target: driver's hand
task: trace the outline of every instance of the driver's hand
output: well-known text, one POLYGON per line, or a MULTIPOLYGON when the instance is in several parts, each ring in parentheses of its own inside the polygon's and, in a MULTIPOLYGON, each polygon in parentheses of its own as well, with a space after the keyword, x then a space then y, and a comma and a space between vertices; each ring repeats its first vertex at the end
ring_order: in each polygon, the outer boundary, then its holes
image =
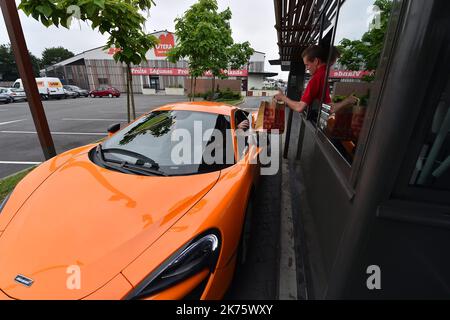
POLYGON ((237 125, 237 129, 246 130, 249 128, 249 120, 245 120, 241 122, 237 125))

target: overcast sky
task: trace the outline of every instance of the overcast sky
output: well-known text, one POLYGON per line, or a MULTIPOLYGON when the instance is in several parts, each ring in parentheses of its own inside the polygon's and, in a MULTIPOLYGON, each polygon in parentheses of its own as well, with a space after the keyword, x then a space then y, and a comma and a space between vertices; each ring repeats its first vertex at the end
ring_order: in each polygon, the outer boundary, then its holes
MULTIPOLYGON (((275 29, 274 0, 218 0, 220 10, 230 7, 232 15, 231 25, 235 42, 249 41, 254 50, 266 53, 266 71, 271 71, 279 73, 278 77, 287 80, 288 72, 281 72, 280 66, 270 66, 267 60, 278 59, 277 34, 275 29)), ((29 50, 39 58, 43 50, 48 47, 62 46, 77 54, 105 44, 107 37, 92 29, 84 23, 73 22, 70 29, 51 27, 47 29, 39 22, 19 11, 25 36, 29 50)), ((174 31, 174 19, 183 15, 196 0, 155 0, 156 6, 152 8, 146 25, 148 33, 163 30, 174 31)), ((375 0, 347 0, 342 11, 342 21, 352 22, 338 25, 337 40, 340 40, 343 36, 353 39, 359 38, 367 29, 367 20, 369 16, 367 9, 375 0)), ((8 43, 9 41, 2 15, 0 18, 0 44, 8 43)), ((20 0, 16 0, 17 5, 20 0)))

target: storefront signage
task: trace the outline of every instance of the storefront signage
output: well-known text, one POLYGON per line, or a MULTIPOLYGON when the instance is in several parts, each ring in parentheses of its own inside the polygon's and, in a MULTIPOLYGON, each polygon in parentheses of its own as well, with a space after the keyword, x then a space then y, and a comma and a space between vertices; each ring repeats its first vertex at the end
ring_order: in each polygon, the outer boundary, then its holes
POLYGON ((330 78, 352 79, 360 79, 364 77, 364 76, 368 76, 372 74, 372 72, 368 71, 361 71, 341 70, 330 70, 330 78))
POLYGON ((110 55, 114 55, 116 53, 121 51, 121 48, 109 48, 107 53, 110 55))
POLYGON ((159 42, 156 46, 154 50, 156 58, 157 57, 165 57, 167 56, 167 52, 175 46, 175 41, 174 36, 170 33, 166 33, 168 34, 161 34, 159 37, 159 42))
MULTIPOLYGON (((132 75, 154 75, 175 76, 189 76, 189 70, 182 68, 144 68, 136 67, 131 69, 132 75)), ((224 70, 224 73, 231 77, 247 77, 249 72, 245 69, 241 70, 224 70)), ((206 72, 203 77, 212 77, 212 72, 206 72)))

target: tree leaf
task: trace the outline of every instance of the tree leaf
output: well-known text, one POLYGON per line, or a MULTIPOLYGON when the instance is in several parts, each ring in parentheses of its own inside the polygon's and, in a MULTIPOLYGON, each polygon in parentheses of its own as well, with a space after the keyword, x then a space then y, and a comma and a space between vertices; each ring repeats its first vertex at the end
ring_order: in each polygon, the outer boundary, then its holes
POLYGON ((48 4, 44 4, 36 7, 36 10, 41 13, 47 17, 48 17, 52 14, 53 10, 48 4))

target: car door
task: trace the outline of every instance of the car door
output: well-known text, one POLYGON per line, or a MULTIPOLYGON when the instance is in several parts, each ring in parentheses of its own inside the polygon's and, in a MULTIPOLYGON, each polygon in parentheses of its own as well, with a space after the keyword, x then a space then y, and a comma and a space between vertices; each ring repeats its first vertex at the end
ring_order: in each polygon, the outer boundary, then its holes
POLYGON ((101 97, 108 96, 109 92, 109 91, 108 87, 102 87, 101 92, 101 96, 103 96, 101 97))

